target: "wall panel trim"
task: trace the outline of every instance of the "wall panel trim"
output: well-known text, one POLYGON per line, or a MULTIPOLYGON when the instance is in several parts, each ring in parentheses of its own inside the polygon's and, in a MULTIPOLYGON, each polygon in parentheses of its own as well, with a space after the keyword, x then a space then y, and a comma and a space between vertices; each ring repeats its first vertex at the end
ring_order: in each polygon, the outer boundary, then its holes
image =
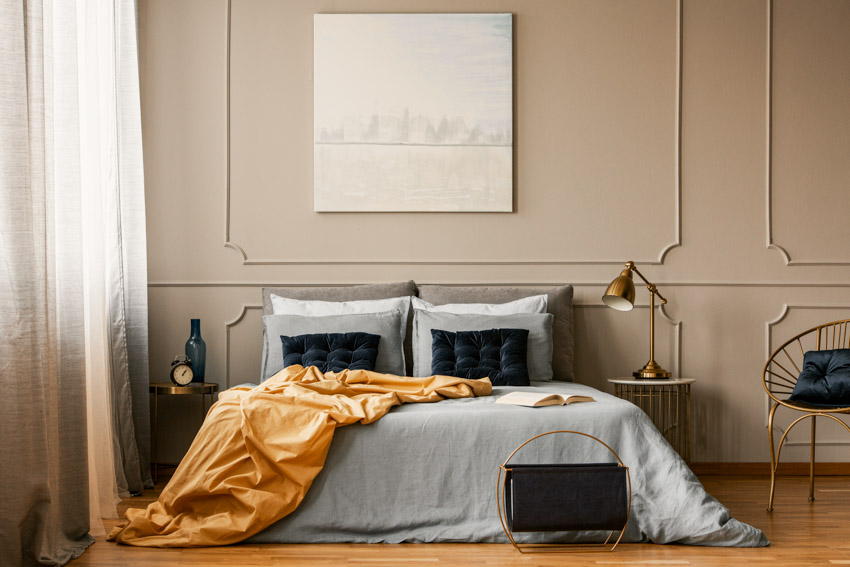
MULTIPOLYGON (((575 260, 571 259, 545 260, 529 260, 525 259, 505 260, 490 259, 440 260, 413 262, 404 259, 392 260, 360 260, 340 259, 318 260, 250 259, 244 247, 231 240, 231 78, 232 18, 232 0, 227 0, 226 11, 226 88, 225 101, 226 129, 225 232, 224 247, 234 249, 241 257, 242 265, 507 265, 618 265, 624 263, 624 259, 575 260)), ((663 265, 666 255, 673 249, 682 246, 682 167, 682 98, 683 38, 682 34, 683 22, 683 0, 674 0, 676 9, 675 99, 674 188, 674 238, 659 251, 656 259, 634 259, 636 263, 646 265, 663 265)))
POLYGON ((261 310, 263 305, 249 305, 243 304, 240 312, 234 320, 225 323, 225 334, 226 338, 225 353, 225 384, 224 389, 228 389, 232 386, 230 377, 231 347, 231 329, 242 321, 249 310, 261 310))
POLYGON ((230 235, 231 217, 231 108, 230 100, 231 90, 231 58, 232 0, 227 0, 226 15, 226 87, 225 99, 226 131, 225 188, 225 239, 224 246, 236 250, 242 257, 243 265, 247 260, 247 254, 239 245, 231 241, 230 235))
POLYGON ((773 234, 773 197, 772 193, 773 179, 773 79, 774 59, 773 55, 774 39, 774 6, 775 0, 766 0, 766 18, 767 22, 766 31, 767 40, 766 53, 766 216, 767 248, 775 250, 781 255, 786 266, 850 266, 850 261, 821 259, 807 260, 798 260, 792 259, 787 249, 775 242, 773 234))
MULTIPOLYGON (((664 304, 655 306, 663 320, 674 327, 673 366, 669 368, 671 373, 675 377, 682 377, 682 362, 683 358, 681 345, 682 341, 682 322, 672 319, 667 312, 664 304)), ((604 303, 595 303, 591 304, 585 303, 574 303, 573 308, 608 308, 604 303)), ((634 309, 649 309, 649 304, 635 304, 634 309)), ((647 348, 649 342, 647 339, 647 348)))
MULTIPOLYGON (((230 281, 214 282, 192 281, 148 281, 148 288, 177 287, 210 288, 239 288, 286 287, 332 287, 370 283, 376 283, 369 281, 341 282, 333 282, 321 284, 309 283, 275 282, 244 282, 230 281)), ((757 288, 850 288, 850 282, 751 282, 729 281, 697 282, 670 282, 656 281, 657 287, 734 287, 757 288)), ((441 285, 462 287, 471 285, 480 286, 488 286, 535 287, 559 285, 565 285, 565 281, 529 282, 482 282, 478 281, 461 283, 453 282, 431 281, 417 281, 420 285, 441 285)), ((591 282, 568 282, 574 287, 603 287, 609 284, 611 280, 591 282)))
MULTIPOLYGON (((698 476, 724 475, 761 476, 769 478, 770 472, 770 462, 691 462, 688 467, 698 476)), ((850 475, 850 462, 816 462, 815 471, 818 476, 845 476, 850 475)), ((779 465, 777 472, 778 476, 809 476, 809 462, 784 462, 779 465)))

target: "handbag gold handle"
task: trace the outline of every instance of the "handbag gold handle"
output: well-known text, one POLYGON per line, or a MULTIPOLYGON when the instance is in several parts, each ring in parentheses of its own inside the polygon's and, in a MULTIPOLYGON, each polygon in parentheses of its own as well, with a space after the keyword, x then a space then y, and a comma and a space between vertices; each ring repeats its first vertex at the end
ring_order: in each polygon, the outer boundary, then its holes
MULTIPOLYGON (((631 502, 631 485, 629 468, 623 462, 617 453, 608 445, 594 436, 581 432, 569 430, 556 430, 537 435, 527 440, 516 448, 499 468, 497 479, 497 503, 500 521, 506 535, 515 548, 522 553, 529 551, 543 551, 552 550, 553 547, 557 547, 559 551, 566 551, 563 546, 537 546, 524 549, 516 542, 507 524, 506 514, 503 510, 507 480, 507 473, 503 482, 501 478, 503 471, 508 471, 508 464, 518 451, 530 443, 542 437, 558 433, 579 435, 591 439, 604 446, 616 459, 621 467, 625 468, 629 495, 626 518, 625 522, 619 536, 609 551, 612 551, 616 548, 623 536, 630 516, 631 502), (498 491, 501 485, 501 497, 498 491)), ((612 530, 609 534, 602 546, 607 545, 616 530, 612 530)))

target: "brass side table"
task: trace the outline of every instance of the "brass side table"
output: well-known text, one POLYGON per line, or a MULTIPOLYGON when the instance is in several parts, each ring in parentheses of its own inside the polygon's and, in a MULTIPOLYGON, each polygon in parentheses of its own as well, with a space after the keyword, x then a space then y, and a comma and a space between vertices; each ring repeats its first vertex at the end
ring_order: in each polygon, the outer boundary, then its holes
POLYGON ((619 398, 632 402, 643 410, 677 452, 686 462, 690 462, 690 385, 697 380, 684 378, 674 379, 637 379, 630 377, 609 379, 608 381, 615 385, 615 393, 619 398))
POLYGON ((153 437, 152 441, 153 449, 153 479, 156 484, 159 466, 158 457, 158 397, 164 395, 201 395, 201 422, 202 424, 209 407, 213 404, 214 397, 218 390, 218 384, 214 383, 195 383, 185 386, 178 386, 170 382, 165 382, 161 383, 150 383, 149 391, 153 396, 153 407, 154 411, 153 422, 153 437), (206 395, 210 396, 209 404, 206 403, 206 395))

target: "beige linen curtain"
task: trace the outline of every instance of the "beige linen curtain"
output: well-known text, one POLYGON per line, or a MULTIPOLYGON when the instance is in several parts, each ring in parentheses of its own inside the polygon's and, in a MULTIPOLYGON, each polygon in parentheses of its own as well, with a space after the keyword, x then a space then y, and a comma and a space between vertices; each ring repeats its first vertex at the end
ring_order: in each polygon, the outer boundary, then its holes
POLYGON ((145 230, 135 9, 133 0, 0 0, 0 564, 7 565, 62 565, 81 554, 103 528, 100 516, 113 516, 118 493, 130 494, 150 485, 145 230))

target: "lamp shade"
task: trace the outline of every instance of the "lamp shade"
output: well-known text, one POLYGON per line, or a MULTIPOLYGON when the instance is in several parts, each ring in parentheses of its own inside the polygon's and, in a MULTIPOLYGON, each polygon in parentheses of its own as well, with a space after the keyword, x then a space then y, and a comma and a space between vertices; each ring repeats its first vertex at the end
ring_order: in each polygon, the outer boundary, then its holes
POLYGON ((606 305, 617 310, 624 311, 629 311, 633 309, 635 298, 635 287, 631 271, 630 269, 624 269, 617 278, 613 280, 604 293, 602 300, 606 305))

